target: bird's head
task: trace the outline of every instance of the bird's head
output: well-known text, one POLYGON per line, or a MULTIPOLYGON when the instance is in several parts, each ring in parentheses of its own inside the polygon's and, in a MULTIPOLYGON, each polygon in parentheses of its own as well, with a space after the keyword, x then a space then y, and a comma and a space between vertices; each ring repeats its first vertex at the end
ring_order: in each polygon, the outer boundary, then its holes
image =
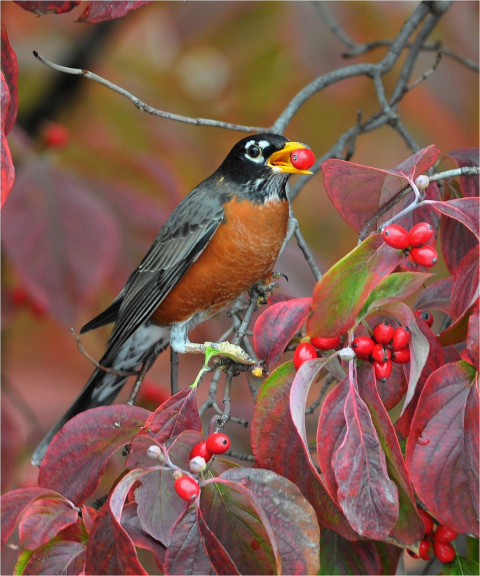
MULTIPOLYGON (((218 172, 233 185, 240 186, 246 190, 251 198, 261 202, 276 196, 283 199, 285 195, 285 186, 288 179, 292 174, 313 174, 303 166, 301 168, 297 162, 292 163, 292 153, 297 150, 310 150, 307 145, 297 142, 292 142, 283 136, 274 134, 259 134, 246 137, 239 141, 232 149, 220 167, 218 172)), ((312 153, 312 164, 314 158, 312 153)))

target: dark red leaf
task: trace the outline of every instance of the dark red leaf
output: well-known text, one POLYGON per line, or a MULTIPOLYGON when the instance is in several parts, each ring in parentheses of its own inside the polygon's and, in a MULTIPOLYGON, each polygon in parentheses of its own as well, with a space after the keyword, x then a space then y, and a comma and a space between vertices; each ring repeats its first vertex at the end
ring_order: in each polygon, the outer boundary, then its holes
MULTIPOLYGON (((322 164, 322 169, 326 191, 340 215, 352 228, 358 232, 362 229, 368 219, 377 211, 379 207, 386 203, 410 182, 414 181, 417 176, 423 173, 434 164, 440 152, 434 144, 421 150, 394 168, 385 170, 370 167, 335 159, 328 160, 322 164)), ((378 222, 379 226, 400 211, 401 207, 398 202, 394 207, 383 215, 378 222)))
MULTIPOLYGON (((447 154, 450 157, 454 159, 458 167, 471 166, 479 166, 479 148, 464 148, 452 151, 447 154)), ((461 190, 464 197, 479 197, 479 175, 474 176, 459 176, 461 190)))
POLYGON ((61 500, 53 498, 36 500, 26 509, 20 521, 19 526, 20 545, 24 548, 30 550, 34 550, 45 544, 50 540, 61 530, 68 526, 77 522, 78 517, 78 513, 72 504, 65 500, 61 500))
MULTIPOLYGON (((171 470, 161 470, 148 473, 139 481, 139 485, 135 491, 135 500, 138 506, 137 513, 143 529, 154 538, 169 547, 171 529, 188 504, 178 496, 174 488, 174 480, 171 470)), ((198 431, 185 431, 176 438, 169 447, 168 454, 174 464, 184 469, 188 469, 189 455, 193 447, 204 439, 198 431)), ((138 436, 132 444, 139 440, 147 447, 147 437, 138 436)), ((154 443, 148 438, 148 446, 154 443)), ((149 462, 144 462, 143 467, 147 466, 149 462)))
POLYGON ((479 283, 479 244, 477 244, 465 257, 461 262, 458 267, 453 278, 451 307, 453 319, 457 319, 463 315, 466 311, 475 301, 478 297, 479 283))
POLYGON ((25 10, 35 13, 38 17, 47 14, 62 14, 70 11, 80 4, 80 0, 74 1, 25 1, 23 0, 19 1, 15 0, 13 2, 25 10))
POLYGON ((462 359, 471 364, 479 371, 479 358, 480 354, 479 349, 479 308, 477 304, 469 318, 466 347, 462 352, 462 359))
POLYGON ((91 409, 76 416, 67 422, 54 438, 48 448, 40 468, 38 481, 40 486, 57 490, 72 500, 76 505, 80 505, 95 489, 100 481, 108 459, 117 449, 129 443, 132 438, 144 424, 150 412, 139 407, 123 405, 113 405, 91 409))
POLYGON ((390 534, 399 517, 398 487, 388 477, 385 455, 382 448, 369 411, 356 389, 356 368, 354 363, 350 363, 349 376, 349 391, 346 397, 344 411, 346 423, 345 436, 342 443, 333 455, 332 466, 338 486, 337 499, 351 525, 359 534, 374 539, 383 540, 390 534))
POLYGON ((356 575, 360 574, 369 575, 377 574, 382 575, 396 574, 396 568, 399 557, 402 552, 401 548, 384 542, 361 541, 353 542, 346 540, 336 533, 330 530, 322 530, 321 537, 321 543, 320 568, 319 575, 330 575, 335 574, 356 575))
POLYGON ((478 245, 478 240, 472 232, 458 220, 442 215, 440 222, 440 228, 441 246, 442 254, 449 272, 453 275, 461 261, 471 249, 478 245))
POLYGON ((119 226, 102 204, 90 194, 82 182, 53 166, 43 157, 26 163, 17 177, 11 197, 3 211, 2 237, 6 254, 13 265, 23 285, 34 301, 39 303, 59 320, 70 327, 82 306, 91 301, 97 291, 113 270, 119 251, 119 226), (84 233, 88 225, 88 234, 84 233))
POLYGON ((376 234, 369 237, 337 263, 327 272, 315 286, 311 309, 307 321, 307 333, 312 336, 334 337, 342 334, 353 326, 360 310, 375 286, 397 266, 403 256, 402 251, 394 249, 385 244, 380 234, 376 234))
POLYGON ((282 574, 317 574, 319 567, 319 548, 320 532, 314 510, 296 486, 285 478, 267 470, 255 469, 234 468, 223 473, 221 478, 239 482, 253 494, 266 514, 275 534, 279 549, 282 566, 282 574))
POLYGON ((18 67, 16 55, 10 44, 5 26, 2 22, 1 33, 1 68, 5 81, 5 85, 2 79, 2 124, 5 135, 8 135, 14 124, 17 116, 18 106, 18 87, 17 83, 18 75, 18 67), (3 104, 4 92, 8 94, 9 98, 9 102, 5 109, 3 104))
POLYGON ((450 305, 452 293, 452 285, 453 279, 449 277, 437 281, 431 284, 422 291, 415 302, 414 310, 435 309, 440 310, 449 315, 451 314, 451 307, 450 305))
POLYGON ((127 13, 150 3, 153 0, 143 1, 138 0, 128 1, 117 1, 113 2, 97 1, 93 1, 91 0, 82 15, 77 20, 77 22, 81 22, 96 23, 121 17, 127 14, 127 13))
POLYGON ((77 575, 84 573, 86 550, 85 544, 71 541, 53 541, 46 544, 39 549, 31 556, 22 572, 25 575, 50 575, 54 574, 77 575))
POLYGON ((384 382, 380 381, 377 381, 377 387, 378 393, 384 406, 387 411, 399 404, 408 388, 408 384, 402 364, 393 363, 391 376, 384 382))
POLYGON ((165 574, 170 575, 177 575, 194 576, 201 574, 208 576, 216 573, 202 543, 198 528, 197 517, 195 508, 191 506, 180 516, 172 529, 170 537, 170 544, 166 552, 165 565, 165 574))
MULTIPOLYGON (((311 459, 309 449, 299 434, 292 420, 289 404, 290 389, 296 374, 293 363, 289 362, 279 367, 269 376, 260 389, 254 409, 251 432, 252 449, 258 465, 282 475, 296 484, 315 510, 320 525, 331 528, 349 539, 356 539, 357 535, 350 527, 339 507, 329 495, 311 459)), ((312 364, 312 379, 318 374, 318 361, 311 361, 303 365, 301 369, 304 378, 305 367, 312 364)))
POLYGON ((1 72, 1 116, 2 118, 1 127, 1 202, 0 206, 2 208, 13 186, 15 177, 15 171, 7 139, 5 134, 4 127, 5 124, 4 119, 10 108, 10 96, 3 72, 1 72))
POLYGON ((460 533, 470 532, 478 536, 478 462, 473 454, 478 454, 478 372, 464 361, 442 366, 429 377, 422 392, 412 423, 407 445, 406 462, 414 488, 421 500, 440 522, 447 525, 460 533))
POLYGON ((141 548, 149 550, 154 554, 155 562, 162 572, 164 572, 164 568, 166 549, 162 544, 143 531, 137 513, 137 505, 134 501, 124 506, 121 518, 121 524, 133 542, 135 546, 141 548))
POLYGON ((1 515, 2 519, 1 526, 1 547, 3 547, 14 529, 17 522, 24 511, 29 505, 37 500, 48 498, 55 498, 59 500, 66 501, 66 499, 60 494, 51 490, 40 487, 32 487, 14 490, 3 494, 1 498, 1 515))
POLYGON ((468 332, 468 325, 470 316, 474 310, 478 302, 478 297, 477 301, 472 304, 454 323, 444 330, 438 335, 438 341, 443 346, 455 345, 463 342, 466 340, 468 332))
POLYGON ((431 206, 440 213, 457 220, 464 224, 477 238, 480 238, 479 213, 479 197, 468 197, 466 198, 461 198, 440 202, 434 201, 429 204, 431 206))
POLYGON ((260 359, 265 360, 268 366, 272 366, 277 363, 291 339, 299 331, 307 316, 312 300, 311 298, 303 298, 299 299, 291 299, 273 304, 262 313, 255 322, 254 331, 254 345, 256 354, 260 359))

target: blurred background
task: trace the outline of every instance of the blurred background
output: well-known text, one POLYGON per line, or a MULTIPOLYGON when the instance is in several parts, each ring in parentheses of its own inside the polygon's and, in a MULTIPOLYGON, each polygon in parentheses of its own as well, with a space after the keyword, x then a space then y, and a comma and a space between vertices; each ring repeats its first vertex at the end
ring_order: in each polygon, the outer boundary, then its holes
MULTIPOLYGON (((180 114, 257 126, 270 126, 292 98, 306 83, 327 72, 354 62, 377 62, 387 49, 380 48, 353 60, 341 58, 345 48, 325 25, 311 2, 161 2, 140 8, 119 19, 99 24, 75 23, 86 3, 66 14, 38 17, 9 2, 2 2, 2 19, 19 64, 19 110, 17 122, 8 138, 16 168, 16 183, 4 210, 4 223, 15 216, 15 224, 2 241, 2 490, 36 484, 37 469, 30 465, 31 450, 74 399, 93 369, 79 352, 69 327, 79 328, 111 302, 152 242, 161 224, 183 196, 217 168, 242 133, 175 122, 141 113, 130 102, 95 82, 49 70, 32 56, 33 49, 55 63, 89 69, 128 90, 153 107, 180 114), (15 212, 8 206, 14 196, 20 199, 15 212)), ((444 56, 436 72, 406 96, 399 109, 403 122, 422 148, 435 142, 444 155, 455 148, 478 147, 478 74, 454 59, 444 56)), ((363 77, 337 83, 311 98, 292 120, 284 135, 309 144, 318 158, 323 155, 346 129, 354 125, 360 108, 365 118, 379 109, 372 82, 363 77)), ((325 194, 320 172, 307 185, 292 204, 303 232, 323 273, 355 246, 358 237, 338 215, 325 194)), ((328 8, 352 38, 359 42, 393 38, 418 4, 414 2, 327 2, 328 8)), ((454 2, 429 39, 478 62, 478 2, 454 2)), ((359 137, 353 162, 386 168, 394 166, 411 155, 403 140, 389 127, 359 137)), ((279 292, 298 297, 311 295, 314 279, 293 239, 276 267, 290 278, 288 283, 282 280, 279 292)), ((143 403, 153 400, 152 408, 169 395, 169 353, 162 354, 148 375, 143 403)), ((234 380, 232 416, 251 419, 252 402, 244 376, 234 380)), ((192 341, 217 340, 229 324, 225 312, 219 321, 203 325, 192 334, 192 341)), ((193 381, 202 363, 202 357, 180 358, 180 388, 193 381)), ((82 341, 93 358, 101 357, 109 328, 87 334, 82 341)), ((249 453, 249 430, 229 423, 233 450, 249 453)), ((419 58, 411 79, 416 79, 434 64, 435 52, 425 52, 419 58)), ((395 82, 399 64, 384 78, 388 95, 395 82)), ((208 396, 207 380, 199 390, 200 403, 208 396)), ((449 274, 441 263, 436 270, 438 277, 449 274)), ((215 412, 208 410, 203 418, 207 424, 215 412)), ((448 158, 440 167, 455 167, 448 158)))

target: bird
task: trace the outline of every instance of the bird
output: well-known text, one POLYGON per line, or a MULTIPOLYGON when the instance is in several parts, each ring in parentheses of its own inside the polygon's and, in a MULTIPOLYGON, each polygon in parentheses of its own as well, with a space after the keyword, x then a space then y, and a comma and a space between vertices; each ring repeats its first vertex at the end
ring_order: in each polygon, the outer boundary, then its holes
MULTIPOLYGON (((296 150, 313 155, 307 145, 276 134, 256 134, 245 137, 235 144, 218 169, 183 198, 162 226, 150 248, 139 265, 128 278, 124 288, 108 307, 84 326, 79 334, 115 323, 99 365, 117 371, 132 372, 153 354, 163 351, 170 345, 175 352, 182 353, 193 351, 187 333, 200 323, 215 316, 243 293, 259 282, 268 284, 287 233, 289 216, 289 205, 286 188, 289 177, 293 174, 312 174, 304 167, 291 159, 296 150)), ((50 442, 68 420, 87 409, 112 403, 129 377, 97 368, 70 407, 39 444, 32 455, 32 464, 39 466, 50 442)))

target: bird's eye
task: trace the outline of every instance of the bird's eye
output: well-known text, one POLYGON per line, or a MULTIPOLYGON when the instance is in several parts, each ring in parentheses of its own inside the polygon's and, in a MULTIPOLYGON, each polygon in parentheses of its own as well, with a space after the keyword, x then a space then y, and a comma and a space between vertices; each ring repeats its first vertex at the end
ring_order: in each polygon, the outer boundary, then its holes
POLYGON ((260 149, 257 145, 253 145, 249 147, 247 151, 250 157, 255 158, 256 158, 261 154, 261 150, 260 149))

